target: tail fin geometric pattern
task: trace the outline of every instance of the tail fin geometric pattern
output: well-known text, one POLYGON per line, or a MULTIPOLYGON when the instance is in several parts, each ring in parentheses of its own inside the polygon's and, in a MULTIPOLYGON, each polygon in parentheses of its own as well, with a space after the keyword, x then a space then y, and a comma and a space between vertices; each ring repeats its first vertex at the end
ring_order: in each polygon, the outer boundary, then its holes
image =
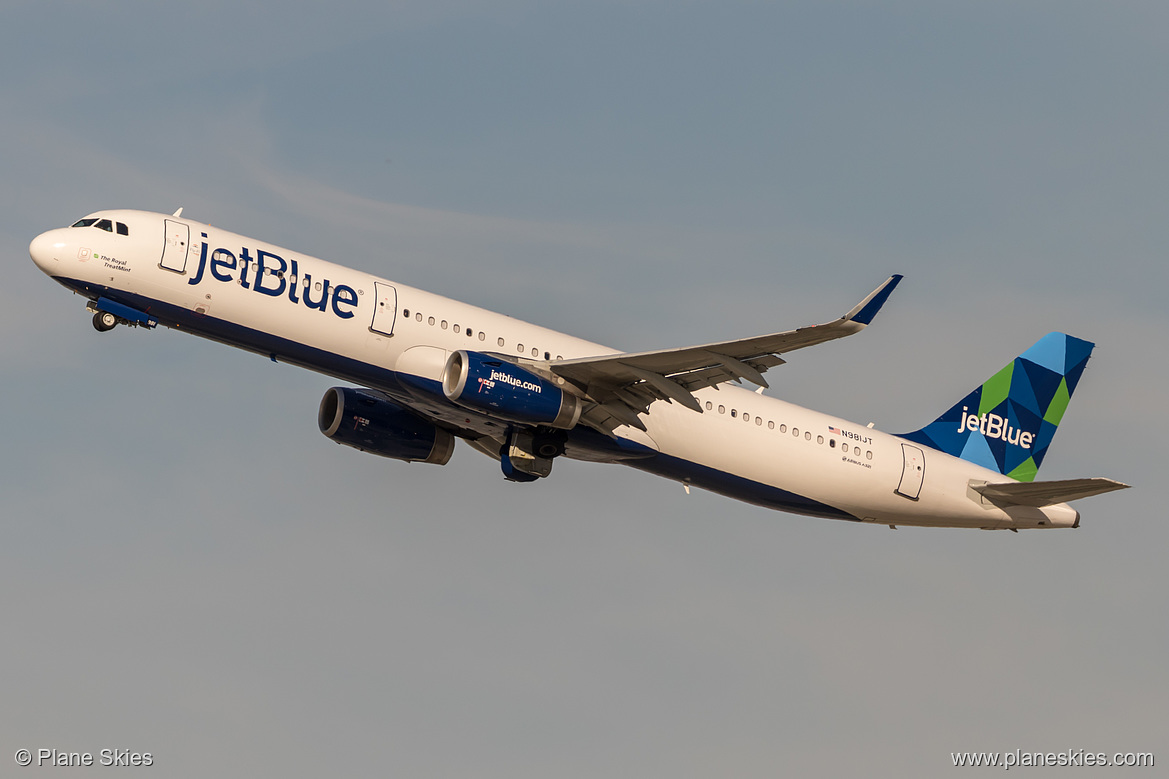
POLYGON ((1062 333, 1050 333, 929 425, 903 437, 996 471, 1019 481, 1029 482, 1034 479, 1095 345, 1062 333))

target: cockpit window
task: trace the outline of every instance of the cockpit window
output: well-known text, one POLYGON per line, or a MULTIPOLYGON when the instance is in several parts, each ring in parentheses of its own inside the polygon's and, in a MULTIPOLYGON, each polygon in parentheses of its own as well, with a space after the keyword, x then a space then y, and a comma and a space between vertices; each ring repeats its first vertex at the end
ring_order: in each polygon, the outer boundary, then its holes
POLYGON ((119 235, 127 237, 129 233, 127 224, 120 222, 114 222, 108 219, 99 219, 95 217, 84 218, 71 225, 71 227, 88 227, 92 226, 108 232, 115 232, 119 235))

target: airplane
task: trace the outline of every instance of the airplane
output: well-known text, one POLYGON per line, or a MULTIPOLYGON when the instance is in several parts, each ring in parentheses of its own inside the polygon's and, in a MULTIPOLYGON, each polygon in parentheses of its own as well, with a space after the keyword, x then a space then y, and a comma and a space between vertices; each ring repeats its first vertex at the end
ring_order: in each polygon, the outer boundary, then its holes
POLYGON ((895 435, 766 396, 764 372, 785 363, 784 354, 858 333, 870 324, 903 277, 894 274, 841 317, 821 324, 751 338, 630 354, 186 218, 181 208, 172 215, 134 210, 103 210, 33 238, 28 251, 40 270, 87 301, 93 325, 101 333, 121 326, 181 330, 334 377, 350 385, 327 389, 317 413, 320 432, 335 442, 394 460, 446 465, 458 439, 498 461, 506 480, 529 483, 549 476, 556 458, 619 464, 749 503, 792 513, 872 524, 992 529, 1079 527, 1080 514, 1066 502, 1129 486, 1110 479, 1034 480, 1095 345, 1063 333, 1049 333, 919 431, 895 435))

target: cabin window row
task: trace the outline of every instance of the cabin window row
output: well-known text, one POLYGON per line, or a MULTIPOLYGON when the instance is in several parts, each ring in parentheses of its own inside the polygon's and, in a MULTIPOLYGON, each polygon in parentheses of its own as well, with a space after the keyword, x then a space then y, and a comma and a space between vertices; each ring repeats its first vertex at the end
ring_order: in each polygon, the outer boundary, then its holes
MULTIPOLYGON (((748 424, 753 421, 756 426, 762 426, 764 422, 763 418, 757 415, 753 417, 748 412, 744 412, 740 415, 737 409, 732 408, 729 413, 731 418, 741 418, 748 424)), ((849 453, 850 445, 843 441, 838 444, 843 453, 849 453)), ((803 430, 803 438, 807 441, 812 441, 813 435, 812 431, 803 430)), ((824 435, 819 434, 815 436, 816 444, 823 445, 826 439, 824 435)), ((779 432, 785 435, 788 431, 788 426, 781 422, 778 426, 779 432)), ((830 437, 826 440, 830 448, 834 448, 838 446, 836 439, 830 437)), ((858 457, 862 455, 862 448, 853 446, 851 453, 858 457)), ((800 428, 794 427, 791 430, 793 437, 799 438, 801 434, 800 428)), ((768 429, 773 430, 777 429, 776 421, 768 420, 767 425, 768 429)), ((727 414, 727 408, 721 404, 716 407, 719 414, 727 414)), ((871 450, 866 450, 864 454, 867 460, 872 460, 873 454, 871 450)), ((714 404, 710 401, 706 401, 705 408, 709 411, 714 409, 714 404)))
MULTIPOLYGON (((446 319, 438 320, 433 316, 424 317, 423 313, 415 311, 412 316, 410 309, 403 309, 403 318, 408 319, 412 317, 418 322, 425 322, 431 326, 437 325, 443 330, 451 329, 456 334, 464 333, 470 338, 476 338, 480 341, 486 341, 488 335, 482 330, 477 331, 471 327, 463 327, 458 324, 451 324, 446 319)), ((531 356, 538 359, 541 351, 536 347, 531 347, 530 352, 531 356)), ((497 337, 496 342, 497 346, 503 349, 506 345, 506 340, 502 337, 497 337)), ((516 343, 517 354, 525 354, 525 347, 523 343, 516 343)), ((544 360, 551 360, 552 356, 550 352, 544 350, 543 355, 544 360)), ((558 354, 554 359, 563 360, 562 356, 558 354)))

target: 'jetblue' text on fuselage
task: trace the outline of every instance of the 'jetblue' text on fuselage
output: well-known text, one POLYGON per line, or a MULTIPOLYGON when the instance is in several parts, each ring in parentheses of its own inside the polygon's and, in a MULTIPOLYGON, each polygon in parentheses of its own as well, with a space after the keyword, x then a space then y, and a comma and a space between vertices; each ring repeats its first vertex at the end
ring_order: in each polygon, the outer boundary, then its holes
POLYGON ((284 297, 293 304, 302 304, 307 308, 322 311, 331 310, 334 315, 343 319, 353 318, 359 295, 353 288, 343 284, 334 285, 326 278, 314 283, 311 273, 305 272, 301 277, 296 259, 287 261, 278 255, 258 248, 253 259, 247 247, 241 247, 238 258, 232 251, 220 247, 209 253, 209 245, 205 240, 202 244, 198 269, 194 277, 188 280, 189 285, 198 285, 203 281, 205 273, 209 272, 211 277, 220 282, 238 282, 243 288, 276 298, 284 297), (313 291, 319 292, 319 299, 313 300, 313 291), (238 279, 232 274, 239 269, 238 279))

